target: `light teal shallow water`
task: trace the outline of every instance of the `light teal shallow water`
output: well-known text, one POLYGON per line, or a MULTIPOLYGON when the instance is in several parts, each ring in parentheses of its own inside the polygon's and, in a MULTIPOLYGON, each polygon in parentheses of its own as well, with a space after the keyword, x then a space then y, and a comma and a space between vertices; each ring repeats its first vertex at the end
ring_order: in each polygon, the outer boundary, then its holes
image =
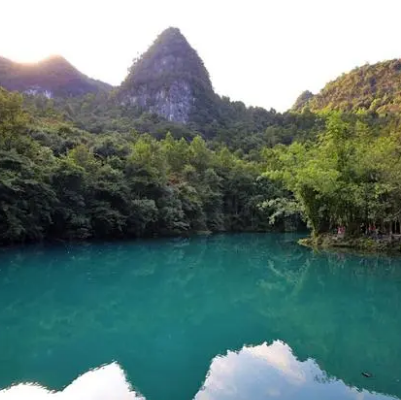
POLYGON ((262 399, 378 399, 401 398, 401 259, 333 254, 317 254, 296 244, 298 236, 286 234, 240 234, 182 239, 160 239, 132 242, 84 244, 46 247, 34 246, 1 250, 0 258, 0 389, 20 382, 37 382, 53 390, 62 390, 76 378, 89 370, 114 361, 120 364, 130 382, 147 400, 262 399), (364 370, 373 373, 371 379, 360 375, 364 370))

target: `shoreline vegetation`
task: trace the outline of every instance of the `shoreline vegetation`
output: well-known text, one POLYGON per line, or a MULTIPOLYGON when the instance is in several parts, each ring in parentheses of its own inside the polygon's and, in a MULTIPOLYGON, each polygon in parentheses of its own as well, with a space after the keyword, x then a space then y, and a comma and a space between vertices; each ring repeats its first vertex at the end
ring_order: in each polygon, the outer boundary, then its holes
MULTIPOLYGON (((397 107, 388 107, 401 103, 398 81, 401 73, 400 62, 391 62, 354 70, 352 80, 341 79, 328 86, 333 89, 316 96, 305 92, 293 109, 282 113, 257 107, 246 107, 244 103, 215 94, 206 67, 178 29, 170 28, 160 35, 151 48, 135 61, 127 78, 120 87, 111 90, 100 85, 95 93, 88 91, 87 79, 78 79, 73 89, 65 78, 81 74, 60 57, 37 66, 31 78, 38 84, 38 74, 43 85, 33 91, 10 85, 23 93, 10 92, 0 87, 0 245, 19 244, 49 241, 112 240, 167 236, 193 235, 197 232, 284 232, 311 229, 312 237, 301 242, 315 247, 352 248, 366 252, 400 250, 401 220, 401 121, 397 107), (55 90, 62 84, 77 95, 55 90), (133 97, 145 100, 132 105, 133 97), (393 87, 392 97, 387 96, 389 87, 393 87), (165 110, 182 110, 173 115, 165 110), (324 93, 330 101, 321 102, 324 93), (363 89, 359 95, 353 89, 363 89), (175 96, 165 96, 171 90, 175 96), (187 109, 182 104, 193 104, 187 109)), ((3 82, 23 84, 3 58, 3 82)))
POLYGON ((303 238, 298 241, 299 244, 316 250, 338 250, 355 251, 359 253, 385 253, 394 254, 396 253, 401 254, 401 239, 400 235, 382 235, 379 237, 375 237, 364 235, 349 237, 343 236, 336 234, 325 234, 317 236, 311 236, 303 238))
POLYGON ((231 150, 223 143, 214 147, 198 134, 192 138, 176 137, 168 130, 161 139, 146 133, 141 134, 136 131, 96 134, 76 128, 73 124, 41 117, 34 111, 25 109, 22 95, 8 92, 0 88, 0 244, 5 245, 57 240, 128 239, 157 236, 184 235, 196 232, 231 232, 293 230, 304 225, 297 210, 285 207, 292 195, 281 184, 264 176, 266 165, 260 152, 253 157, 231 150))
POLYGON ((324 248, 351 248, 361 251, 400 251, 400 224, 399 199, 401 195, 401 144, 397 128, 383 128, 380 121, 369 122, 366 116, 353 116, 336 112, 319 115, 326 123, 319 134, 310 134, 309 139, 294 137, 291 144, 262 145, 247 154, 229 143, 216 143, 199 135, 192 138, 176 137, 169 131, 161 138, 134 131, 96 134, 76 128, 73 124, 60 121, 58 116, 50 119, 25 106, 23 96, 0 89, 0 107, 4 116, 0 123, 0 245, 7 245, 48 241, 107 240, 195 234, 199 232, 283 232, 304 230, 306 225, 312 230, 312 238, 303 240, 300 244, 324 248), (382 233, 377 237, 362 235, 361 226, 377 225, 382 233), (341 235, 330 234, 335 227, 342 227, 341 235))
POLYGON ((367 252, 400 252, 401 218, 400 204, 401 192, 401 130, 395 119, 384 127, 373 123, 366 123, 341 113, 334 112, 328 116, 326 127, 313 141, 295 142, 288 146, 277 146, 269 151, 270 159, 266 174, 269 178, 281 182, 293 195, 300 212, 311 231, 311 237, 300 242, 302 244, 317 248, 344 248, 367 252))

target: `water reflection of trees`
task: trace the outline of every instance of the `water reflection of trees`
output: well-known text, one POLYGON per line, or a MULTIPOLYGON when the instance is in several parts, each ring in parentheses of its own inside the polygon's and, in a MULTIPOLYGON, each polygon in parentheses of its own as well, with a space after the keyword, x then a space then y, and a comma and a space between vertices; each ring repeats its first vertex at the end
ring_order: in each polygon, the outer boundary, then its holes
MULTIPOLYGON (((399 259, 372 257, 363 258, 352 255, 318 254, 307 253, 302 265, 297 271, 283 272, 280 265, 281 273, 273 283, 269 281, 269 297, 273 289, 285 294, 277 307, 270 307, 260 313, 279 326, 280 337, 288 342, 302 359, 311 356, 318 360, 319 365, 333 375, 344 379, 348 384, 373 390, 379 390, 400 396, 399 371, 398 363, 401 347, 398 337, 401 326, 401 318, 397 316, 397 308, 400 303, 400 285, 401 271, 399 259), (374 371, 375 381, 365 379, 360 373, 365 370, 374 371)), ((262 283, 262 290, 267 287, 262 283)))
POLYGON ((205 375, 211 359, 217 354, 225 354, 228 349, 240 349, 245 344, 256 344, 280 338, 290 344, 301 361, 312 356, 324 370, 349 384, 399 395, 398 377, 401 346, 397 337, 401 323, 396 310, 400 302, 400 263, 394 259, 364 258, 349 255, 317 254, 294 244, 296 237, 289 235, 223 235, 210 237, 57 247, 43 249, 33 248, 1 254, 0 299, 3 308, 0 313, 0 324, 9 328, 0 330, 0 384, 9 384, 10 370, 24 378, 61 386, 71 381, 77 373, 113 360, 119 361, 132 379, 148 398, 192 398, 205 375), (367 380, 360 375, 363 370, 373 371, 375 380, 367 380), (69 359, 64 374, 60 373, 59 359, 69 359), (158 386, 152 383, 157 376, 158 386))

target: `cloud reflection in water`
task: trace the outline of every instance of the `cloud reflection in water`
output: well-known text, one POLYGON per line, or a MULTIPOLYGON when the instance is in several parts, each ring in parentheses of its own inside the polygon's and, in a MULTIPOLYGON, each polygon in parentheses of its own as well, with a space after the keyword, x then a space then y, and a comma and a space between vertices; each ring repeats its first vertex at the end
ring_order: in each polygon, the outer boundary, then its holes
POLYGON ((231 400, 250 399, 255 400, 270 399, 295 399, 300 400, 321 399, 330 400, 347 399, 364 400, 375 399, 386 400, 395 398, 349 387, 342 381, 327 376, 312 359, 301 362, 296 359, 289 346, 280 341, 275 341, 269 346, 265 343, 261 345, 252 347, 245 346, 238 352, 229 351, 226 356, 216 356, 211 364, 209 372, 202 388, 195 396, 195 400, 231 400))
POLYGON ((131 385, 128 382, 122 369, 117 363, 113 363, 88 372, 82 375, 74 381, 62 391, 56 392, 52 392, 38 385, 28 384, 20 384, 0 392, 0 399, 3 400, 112 400, 146 400, 131 389, 131 385))
MULTIPOLYGON (((257 346, 245 346, 237 352, 229 351, 225 356, 216 356, 212 361, 210 368, 203 386, 195 396, 195 400, 236 400, 289 399, 306 400, 314 399, 337 400, 388 400, 397 398, 350 387, 340 380, 328 377, 325 372, 321 370, 314 360, 298 361, 292 352, 290 347, 281 341, 275 341, 270 345, 264 344, 257 346)), ((4 390, 0 391, 0 400, 136 400, 146 400, 133 390, 126 378, 124 372, 118 364, 114 363, 83 374, 61 392, 52 392, 37 385, 29 384, 20 384, 4 390)))

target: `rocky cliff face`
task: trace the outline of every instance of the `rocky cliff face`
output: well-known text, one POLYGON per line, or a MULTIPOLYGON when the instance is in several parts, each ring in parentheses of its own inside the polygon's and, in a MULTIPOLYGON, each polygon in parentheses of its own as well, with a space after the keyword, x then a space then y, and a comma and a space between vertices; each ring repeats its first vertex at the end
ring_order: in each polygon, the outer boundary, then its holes
POLYGON ((151 92, 149 91, 147 86, 143 85, 130 95, 125 98, 130 104, 148 112, 157 114, 167 119, 168 120, 185 124, 188 123, 191 111, 194 106, 195 100, 190 86, 188 82, 178 80, 173 82, 167 87, 162 87, 155 91, 151 92))
POLYGON ((214 93, 208 73, 196 51, 191 47, 185 38, 177 28, 169 28, 160 35, 149 49, 135 62, 120 89, 120 96, 123 103, 131 105, 145 111, 158 114, 168 120, 185 124, 195 119, 197 113, 206 114, 217 96, 214 93))

